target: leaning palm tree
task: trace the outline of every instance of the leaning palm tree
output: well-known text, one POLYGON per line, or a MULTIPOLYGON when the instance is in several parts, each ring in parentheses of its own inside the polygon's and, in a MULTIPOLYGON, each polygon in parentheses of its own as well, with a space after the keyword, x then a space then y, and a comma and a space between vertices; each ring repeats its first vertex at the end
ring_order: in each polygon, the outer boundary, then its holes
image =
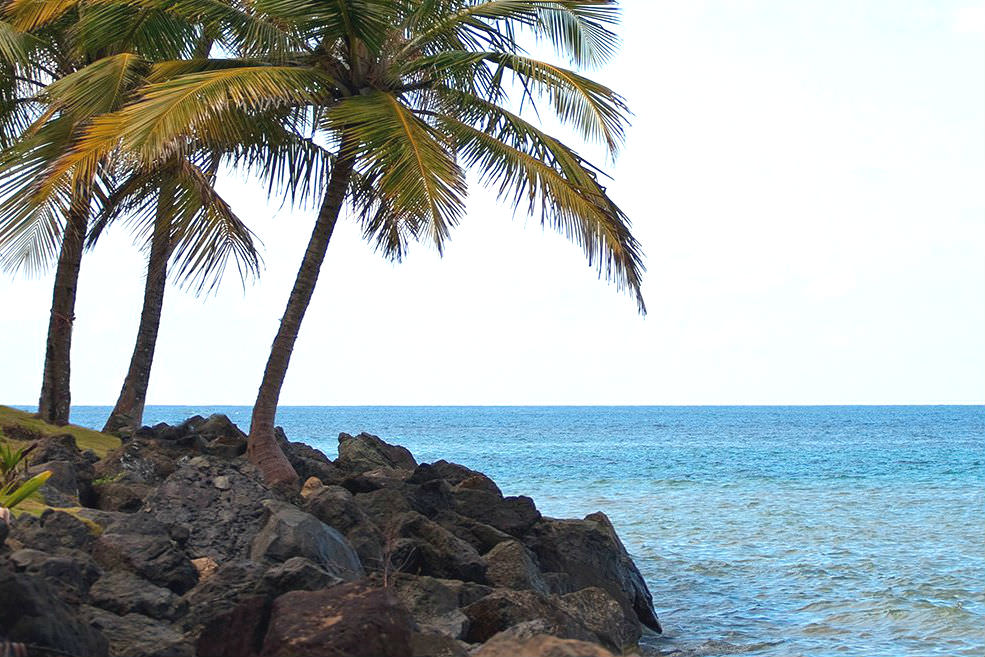
POLYGON ((261 113, 277 107, 294 130, 312 132, 335 153, 306 253, 272 346, 253 411, 248 452, 270 485, 297 486, 297 476, 274 437, 274 419, 290 358, 337 220, 347 202, 361 221, 366 236, 386 255, 399 260, 411 239, 432 241, 440 253, 465 212, 466 170, 475 170, 480 181, 517 207, 522 204, 580 246, 599 272, 634 294, 641 312, 642 253, 625 217, 599 181, 600 172, 569 147, 524 117, 521 106, 545 109, 590 141, 602 143, 614 157, 624 137, 628 111, 620 95, 574 70, 603 64, 615 50, 616 38, 610 28, 618 17, 615 0, 281 0, 269 3, 230 3, 220 15, 210 16, 216 32, 251 35, 240 47, 243 57, 146 87, 136 102, 96 120, 72 156, 65 159, 53 175, 84 158, 120 145, 145 161, 168 158, 181 151, 189 138, 219 135, 231 142, 245 126, 226 119, 230 111, 261 113), (545 39, 570 63, 570 67, 535 59, 522 46, 545 39))

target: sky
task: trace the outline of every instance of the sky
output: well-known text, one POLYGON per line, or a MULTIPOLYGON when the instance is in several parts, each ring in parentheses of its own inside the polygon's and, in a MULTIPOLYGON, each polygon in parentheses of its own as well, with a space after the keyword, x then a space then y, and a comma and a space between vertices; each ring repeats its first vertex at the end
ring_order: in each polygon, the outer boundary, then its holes
MULTIPOLYGON (((284 405, 717 404, 916 404, 985 402, 985 4, 965 1, 625 1, 621 53, 595 76, 626 96, 634 115, 625 148, 614 163, 587 146, 613 178, 607 189, 628 214, 646 253, 646 317, 640 317, 631 298, 598 278, 577 247, 473 186, 468 211, 442 258, 420 245, 399 265, 384 260, 362 241, 353 221, 337 228, 280 397, 284 405)), ((230 277, 216 295, 203 299, 169 286, 148 404, 253 404, 268 351, 312 226, 313 213, 268 203, 258 186, 231 176, 220 181, 220 190, 263 241, 265 266, 260 282, 244 287, 230 277)), ((82 260, 71 368, 73 404, 114 404, 130 358, 143 289, 144 257, 123 230, 112 233, 82 260)), ((40 386, 52 277, 16 278, 0 276, 0 404, 35 404, 40 386)))

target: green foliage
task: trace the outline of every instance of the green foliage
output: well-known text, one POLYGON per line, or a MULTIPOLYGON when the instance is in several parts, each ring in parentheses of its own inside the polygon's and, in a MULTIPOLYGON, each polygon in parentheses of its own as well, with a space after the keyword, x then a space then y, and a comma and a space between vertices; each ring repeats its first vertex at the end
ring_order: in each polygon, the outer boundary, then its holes
POLYGON ((51 471, 43 471, 17 487, 16 482, 0 487, 0 507, 14 508, 39 490, 50 477, 52 475, 51 471))

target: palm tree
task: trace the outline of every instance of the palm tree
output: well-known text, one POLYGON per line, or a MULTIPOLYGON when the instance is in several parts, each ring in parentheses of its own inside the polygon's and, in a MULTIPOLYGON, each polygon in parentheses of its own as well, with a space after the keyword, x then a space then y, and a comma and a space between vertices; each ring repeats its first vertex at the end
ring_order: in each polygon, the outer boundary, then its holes
POLYGON ((298 477, 276 442, 273 429, 278 400, 298 333, 340 212, 347 201, 363 224, 365 236, 387 257, 401 259, 410 240, 429 240, 440 252, 465 211, 466 169, 476 170, 479 180, 515 206, 523 205, 582 247, 588 259, 606 277, 635 295, 640 311, 645 312, 641 295, 642 253, 624 214, 608 196, 596 169, 565 144, 526 119, 517 106, 542 104, 586 139, 603 144, 614 158, 624 137, 628 111, 619 94, 573 70, 601 65, 613 54, 617 39, 610 28, 618 17, 615 0, 281 0, 275 3, 229 4, 234 9, 212 17, 216 33, 245 35, 235 48, 242 58, 147 86, 135 102, 96 120, 73 154, 60 165, 65 170, 86 154, 103 152, 119 144, 146 160, 171 157, 191 135, 219 135, 233 142, 245 126, 226 120, 229 112, 263 113, 277 107, 292 130, 311 133, 335 152, 309 243, 269 355, 252 416, 248 453, 270 485, 296 486, 298 477), (544 39, 572 64, 571 68, 529 57, 522 44, 544 39))

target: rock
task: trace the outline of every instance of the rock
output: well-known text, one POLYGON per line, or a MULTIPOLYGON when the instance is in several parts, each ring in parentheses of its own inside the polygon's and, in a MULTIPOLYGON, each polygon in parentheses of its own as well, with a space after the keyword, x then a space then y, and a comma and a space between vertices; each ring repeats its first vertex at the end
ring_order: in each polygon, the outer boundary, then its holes
POLYGON ((119 615, 137 613, 155 619, 165 619, 172 620, 182 614, 188 606, 170 590, 155 585, 127 571, 113 571, 105 574, 92 586, 89 592, 92 605, 119 615))
POLYGON ((484 556, 487 565, 486 576, 490 583, 499 587, 520 590, 534 590, 545 594, 550 592, 547 584, 543 578, 534 556, 525 546, 514 540, 499 543, 484 556))
POLYGON ((354 499, 359 508, 385 533, 393 523, 393 519, 399 515, 413 510, 408 500, 400 491, 390 488, 386 488, 363 494, 356 495, 354 499))
POLYGON ((440 525, 411 510, 396 519, 396 536, 414 540, 405 566, 398 569, 405 571, 435 577, 483 583, 486 581, 486 567, 481 557, 470 544, 460 539, 440 525))
POLYGON ((542 517, 530 497, 523 496, 504 498, 484 490, 470 489, 456 489, 453 496, 455 512, 500 530, 515 537, 520 537, 542 517))
POLYGON ((166 587, 179 594, 191 589, 197 582, 198 574, 188 558, 166 534, 119 533, 127 530, 113 525, 94 542, 92 553, 97 562, 105 568, 112 569, 123 568, 129 570, 154 583, 166 587))
POLYGON ((516 591, 505 589, 496 589, 495 591, 462 609, 470 621, 466 640, 471 643, 485 642, 496 634, 514 625, 527 621, 542 619, 547 623, 551 634, 555 636, 593 642, 598 638, 592 633, 578 620, 563 610, 553 599, 534 591, 516 591))
POLYGON ((453 511, 445 510, 436 514, 433 519, 454 534, 472 545, 481 554, 486 554, 497 545, 505 541, 513 540, 512 536, 495 528, 470 518, 461 515, 453 511))
POLYGON ((189 433, 195 433, 208 439, 227 438, 246 439, 246 435, 224 414, 212 414, 203 422, 197 422, 192 426, 187 426, 189 433))
POLYGON ((545 518, 536 524, 525 538, 527 544, 537 556, 541 569, 545 572, 561 572, 566 574, 568 582, 573 591, 591 587, 598 587, 604 590, 620 604, 627 616, 634 613, 643 625, 660 633, 660 625, 653 607, 651 595, 642 576, 616 534, 612 524, 603 513, 588 515, 585 520, 558 520, 545 518))
POLYGON ((267 596, 257 595, 246 598, 230 611, 214 619, 204 628, 197 641, 196 652, 197 657, 255 657, 261 650, 269 619, 272 600, 267 596))
POLYGON ((182 527, 189 533, 185 548, 192 558, 209 557, 219 563, 237 560, 248 556, 252 542, 262 527, 267 515, 261 503, 272 495, 269 489, 264 485, 253 467, 244 461, 232 462, 213 456, 198 456, 181 464, 146 500, 146 510, 167 527, 182 527))
POLYGON ((221 436, 212 440, 206 442, 199 448, 202 453, 227 459, 232 459, 241 456, 246 453, 247 447, 247 438, 243 437, 221 436))
POLYGON ((480 472, 472 470, 466 467, 443 460, 440 460, 432 464, 422 464, 416 468, 408 482, 420 484, 433 480, 442 479, 447 481, 454 486, 459 486, 463 488, 483 490, 503 497, 499 487, 489 478, 480 472))
POLYGON ((62 511, 46 510, 39 519, 23 513, 12 527, 12 536, 24 546, 47 552, 57 553, 66 549, 75 550, 86 550, 95 538, 92 527, 73 515, 62 511))
POLYGON ((319 481, 319 486, 315 488, 308 488, 308 494, 303 508, 321 521, 339 531, 345 533, 359 525, 370 522, 370 518, 354 500, 353 493, 340 486, 322 486, 319 481))
POLYGON ((417 463, 410 451, 403 447, 389 444, 374 435, 362 433, 355 437, 341 432, 339 436, 338 458, 336 464, 344 470, 355 472, 362 472, 382 467, 386 467, 414 471, 417 467, 417 463))
POLYGON ((97 507, 102 510, 124 512, 135 512, 142 507, 144 498, 153 490, 150 485, 137 483, 107 482, 98 482, 94 484, 94 494, 97 507))
POLYGON ((41 578, 58 594, 60 599, 71 604, 79 604, 85 599, 92 585, 102 573, 88 554, 77 550, 62 550, 56 555, 32 549, 19 549, 10 554, 10 562, 18 572, 24 572, 41 578))
POLYGON ((175 470, 175 460, 173 450, 165 447, 149 439, 143 438, 133 438, 108 454, 105 458, 94 466, 97 481, 131 483, 153 486, 159 484, 175 470))
POLYGON ((305 481, 301 490, 301 495, 302 499, 307 500, 322 489, 326 487, 322 480, 315 476, 310 476, 305 481))
POLYGON ((348 580, 360 577, 364 574, 359 558, 344 536, 313 516, 287 503, 267 499, 263 504, 269 514, 267 521, 252 543, 250 558, 257 562, 266 559, 274 561, 285 561, 295 556, 306 557, 332 575, 348 580))
POLYGON ((188 612, 181 620, 181 624, 186 633, 193 634, 225 614, 231 613, 238 605, 248 598, 262 592, 261 580, 266 569, 260 565, 247 559, 220 565, 212 575, 204 579, 182 597, 188 605, 188 612))
POLYGON ((302 481, 315 476, 324 484, 339 484, 347 475, 320 451, 304 443, 287 441, 286 438, 281 444, 282 449, 302 481))
POLYGON ((75 439, 71 434, 67 433, 43 437, 35 440, 33 448, 26 454, 28 465, 36 465, 51 461, 73 461, 83 458, 75 439))
POLYGON ((101 657, 108 654, 108 643, 105 637, 81 618, 39 577, 23 573, 16 573, 0 564, 0 617, 3 623, 3 637, 7 640, 43 646, 71 655, 101 657))
POLYGON ((296 591, 284 594, 275 600, 270 616, 270 622, 261 653, 264 657, 412 657, 411 637, 413 632, 413 622, 410 616, 386 590, 370 587, 363 583, 353 582, 320 591, 296 591))
POLYGON ((451 580, 397 573, 392 578, 391 589, 405 608, 410 612, 422 631, 446 635, 454 639, 464 639, 468 629, 469 619, 460 609, 473 603, 492 592, 491 587, 455 580, 451 580))
POLYGON ((294 590, 319 590, 338 584, 344 581, 340 578, 327 572, 306 558, 300 557, 293 557, 282 563, 271 567, 263 576, 261 580, 261 586, 263 590, 275 596, 294 590))
POLYGON ((583 641, 562 639, 544 634, 540 634, 526 639, 514 639, 505 634, 491 639, 472 654, 472 657, 614 657, 612 653, 593 643, 583 641))
POLYGON ((200 558, 191 559, 191 563, 196 570, 198 574, 199 581, 202 581, 210 577, 217 571, 219 566, 217 562, 210 557, 198 557, 200 558))
POLYGON ((603 645, 613 651, 621 654, 636 646, 642 634, 641 626, 635 615, 626 615, 618 602, 601 588, 589 587, 561 597, 561 609, 580 621, 586 628, 595 634, 603 645))
POLYGON ((416 632, 411 635, 410 644, 412 655, 416 657, 469 657, 469 652, 465 643, 451 638, 446 635, 438 633, 426 633, 416 632))
POLYGON ((111 653, 114 657, 193 657, 194 649, 190 641, 177 631, 165 623, 136 613, 129 613, 122 616, 94 607, 86 607, 85 611, 93 627, 99 629, 109 641, 111 653))
POLYGON ((9 534, 10 528, 6 515, 0 515, 0 547, 4 544, 9 534))

